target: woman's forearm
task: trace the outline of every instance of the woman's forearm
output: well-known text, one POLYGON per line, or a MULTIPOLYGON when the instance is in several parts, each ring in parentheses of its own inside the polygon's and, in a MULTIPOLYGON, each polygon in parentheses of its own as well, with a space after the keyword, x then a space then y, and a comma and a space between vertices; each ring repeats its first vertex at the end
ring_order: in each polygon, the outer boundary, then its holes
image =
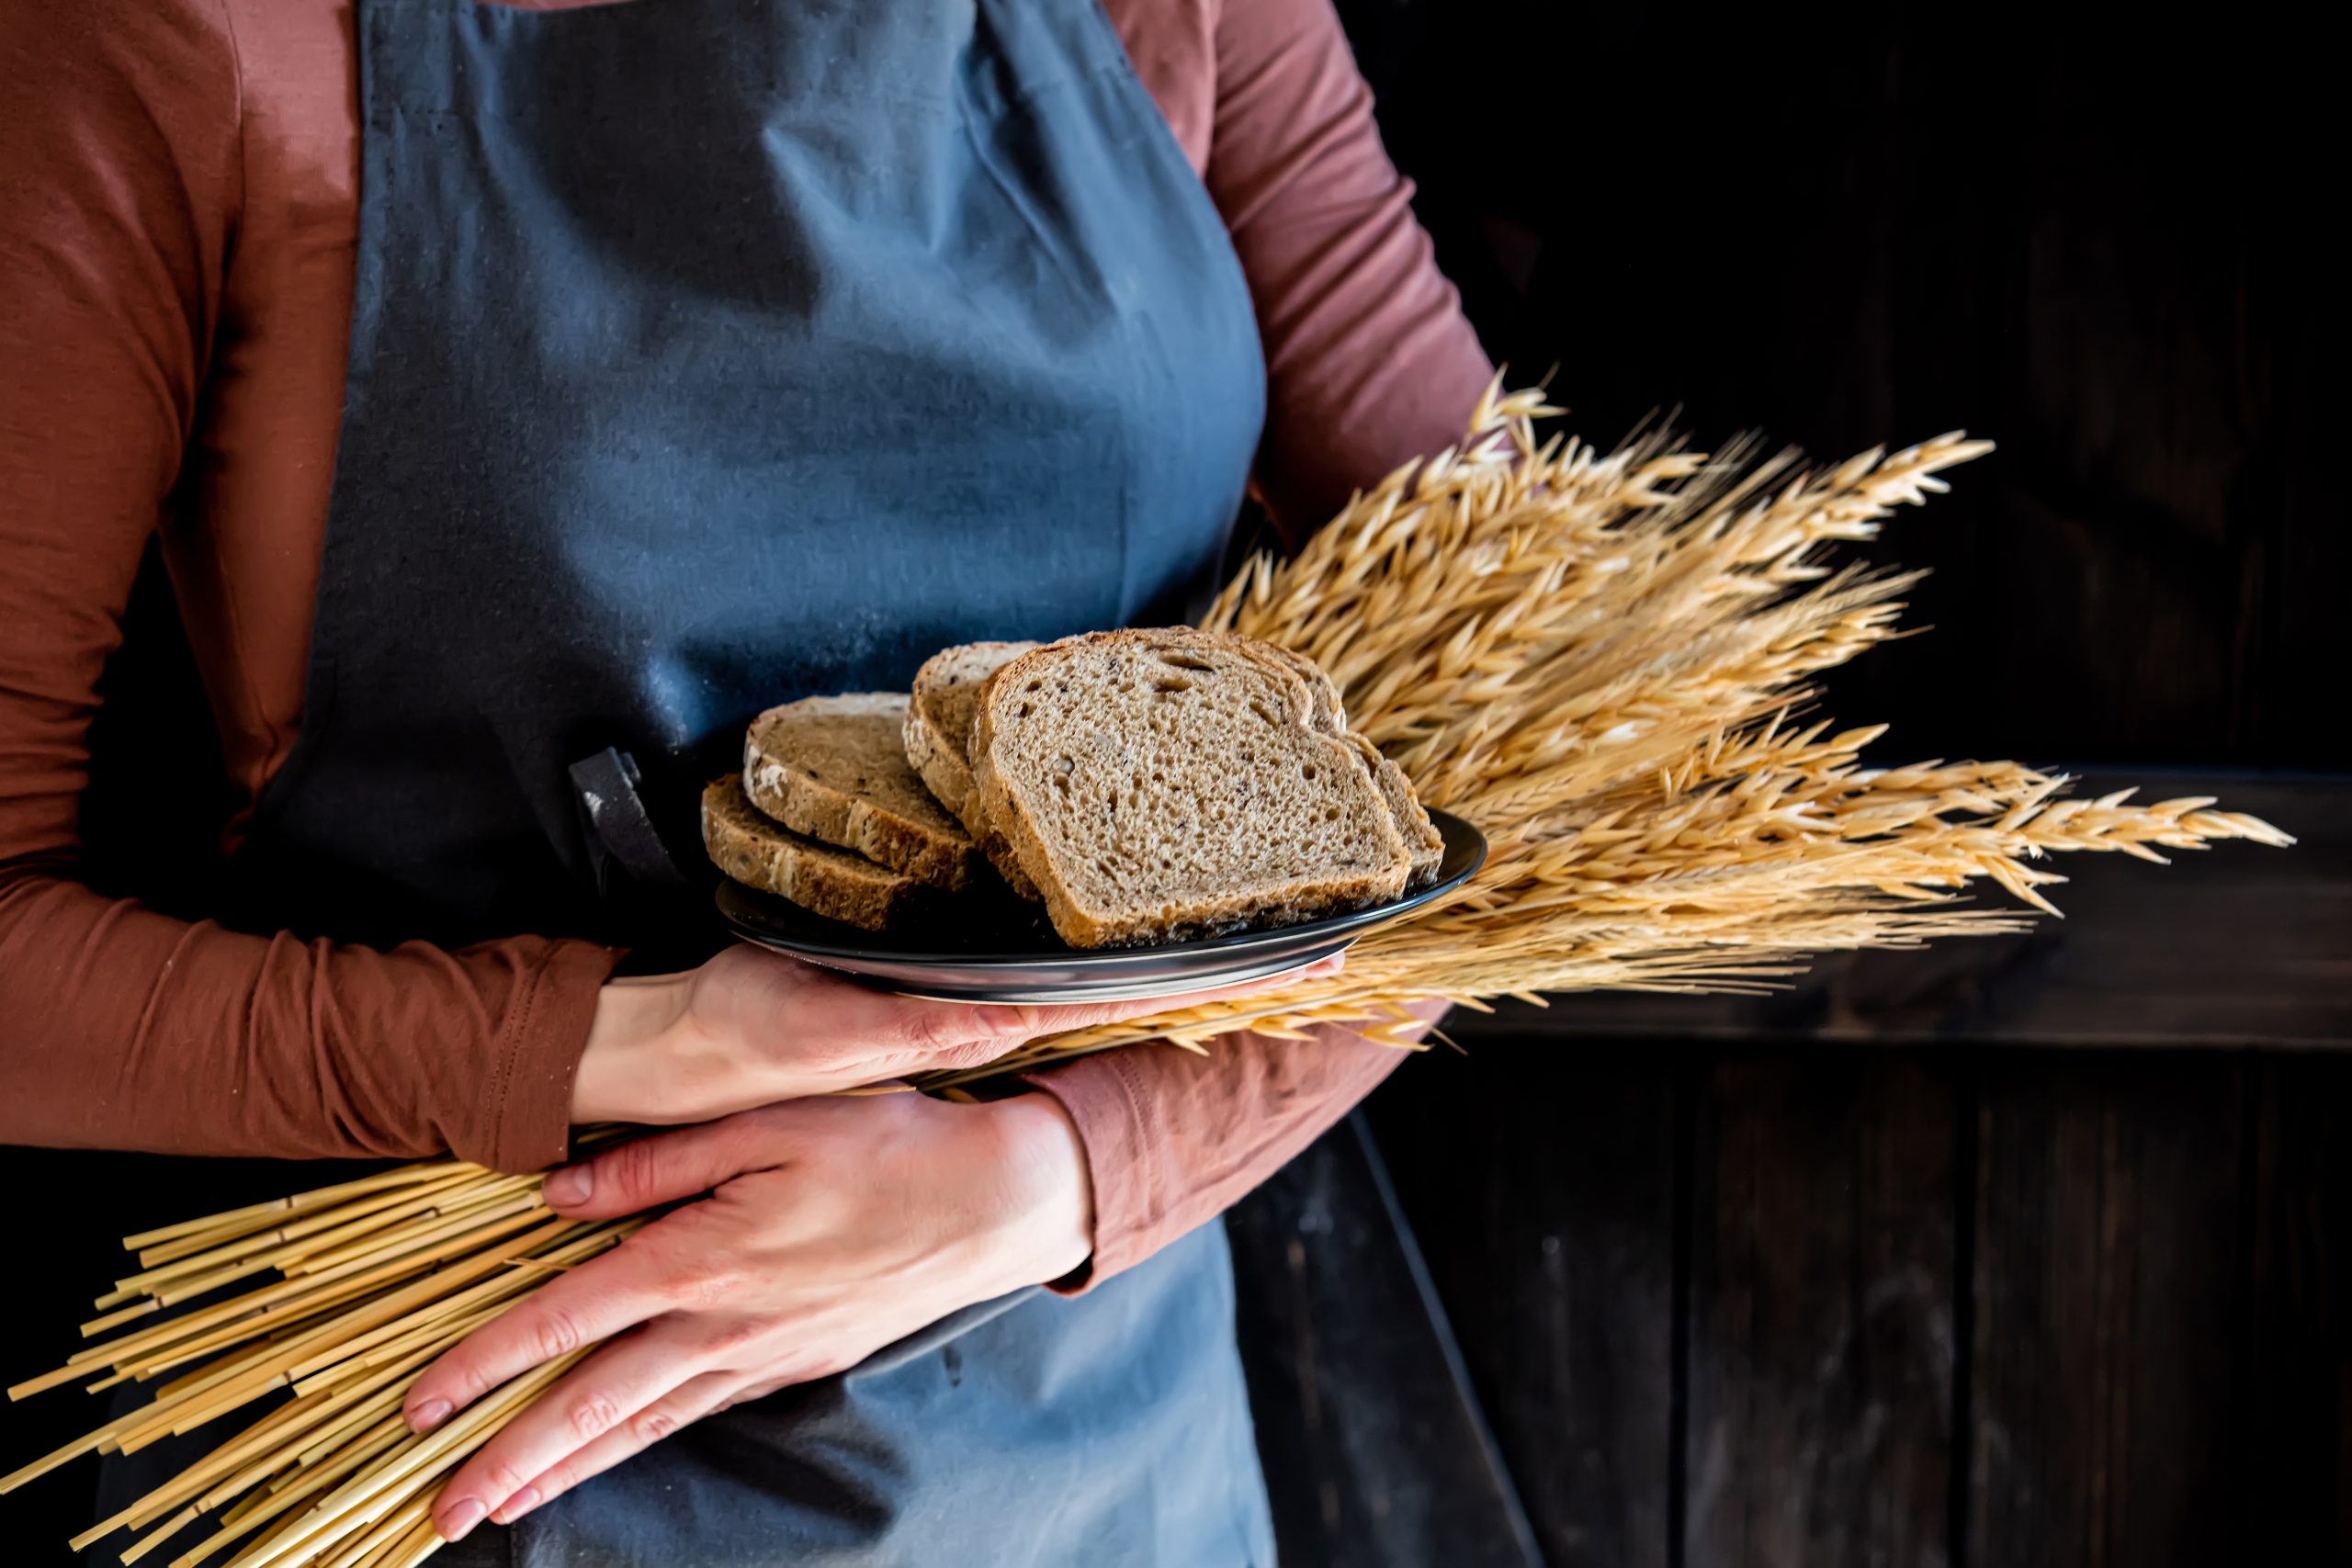
MULTIPOLYGON (((91 721, 141 558, 164 521, 198 536, 174 498, 202 494, 187 447, 222 322, 226 279, 247 186, 237 51, 217 6, 14 6, 7 24, 8 65, 40 88, 39 112, 0 114, 0 1142, 196 1153, 317 1156, 424 1155, 452 1146, 469 1157, 516 1169, 562 1158, 571 1072, 612 955, 593 944, 524 940, 454 954, 421 947, 379 953, 232 933, 107 898, 73 881, 91 721)), ((251 697, 235 659, 217 665, 214 696, 231 712, 251 697)), ((171 788, 172 758, 158 757, 156 788, 171 788)))

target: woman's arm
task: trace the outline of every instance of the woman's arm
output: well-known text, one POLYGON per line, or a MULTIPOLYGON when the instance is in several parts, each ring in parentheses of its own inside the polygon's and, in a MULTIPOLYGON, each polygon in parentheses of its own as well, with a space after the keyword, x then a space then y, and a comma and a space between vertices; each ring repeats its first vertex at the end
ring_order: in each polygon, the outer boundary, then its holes
POLYGON ((1260 493, 1287 537, 1301 541, 1349 499, 1401 465, 1458 442, 1493 369, 1409 205, 1415 187, 1390 164, 1373 118, 1373 101, 1329 0, 1217 0, 1216 118, 1204 180, 1227 225, 1251 289, 1268 367, 1268 416, 1255 476, 1260 493))
POLYGON ((524 939, 451 953, 416 945, 382 953, 186 924, 76 884, 77 818, 97 688, 142 551, 171 502, 210 357, 228 351, 218 306, 239 220, 243 127, 233 44, 217 14, 194 4, 95 6, 38 0, 13 7, 0 40, 0 1141, 215 1154, 409 1156, 447 1148, 507 1169, 546 1165, 563 1156, 572 1070, 613 954, 591 943, 524 939))

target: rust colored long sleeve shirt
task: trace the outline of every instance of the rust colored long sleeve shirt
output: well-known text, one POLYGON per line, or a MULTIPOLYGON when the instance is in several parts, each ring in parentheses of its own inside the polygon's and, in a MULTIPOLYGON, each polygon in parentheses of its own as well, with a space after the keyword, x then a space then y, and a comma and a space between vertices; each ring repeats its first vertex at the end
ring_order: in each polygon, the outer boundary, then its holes
MULTIPOLYGON (((413 944, 380 951, 236 932, 104 897, 75 880, 88 729, 141 551, 157 531, 239 797, 250 804, 287 756, 297 728, 341 403, 358 218, 358 120, 351 9, 329 0, 17 0, 0 39, 0 1141, 201 1154, 417 1156, 445 1149, 504 1169, 536 1168, 563 1156, 572 1077, 612 951, 528 934, 456 952, 413 944)), ((1135 64, 1226 220, 1253 292, 1268 363, 1271 406, 1255 482, 1279 522, 1308 527, 1355 487, 1455 436, 1490 371, 1376 137, 1367 93, 1327 0, 1106 0, 1135 64)), ((1237 1037, 1208 1060, 1173 1050, 1114 1053, 1042 1074, 1085 1136, 1096 1188, 1098 1278, 1219 1211, 1330 1123, 1388 1071, 1397 1053, 1329 1030, 1313 1044, 1237 1037)))

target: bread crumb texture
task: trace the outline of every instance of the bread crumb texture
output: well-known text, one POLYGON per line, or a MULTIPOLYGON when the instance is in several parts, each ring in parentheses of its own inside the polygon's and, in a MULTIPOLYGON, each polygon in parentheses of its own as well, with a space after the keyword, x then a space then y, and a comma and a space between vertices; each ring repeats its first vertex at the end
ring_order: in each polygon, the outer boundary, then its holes
POLYGON ((1027 652, 1003 665, 983 688, 974 727, 972 762, 978 813, 1007 840, 1021 867, 1043 892, 1056 931, 1075 947, 1126 945, 1298 921, 1398 897, 1414 872, 1414 855, 1364 751, 1340 732, 1336 693, 1288 654, 1231 636, 1173 628, 1093 634, 1027 652))

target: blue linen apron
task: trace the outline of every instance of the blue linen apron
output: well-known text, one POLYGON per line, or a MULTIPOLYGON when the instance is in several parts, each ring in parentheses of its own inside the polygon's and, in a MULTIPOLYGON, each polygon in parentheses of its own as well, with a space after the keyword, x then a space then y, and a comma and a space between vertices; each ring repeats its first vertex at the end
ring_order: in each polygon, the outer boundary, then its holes
MULTIPOLYGON (((232 869, 247 919, 347 941, 459 942, 522 930, 708 950, 708 908, 601 899, 566 766, 609 745, 635 754, 655 821, 688 843, 699 783, 735 764, 743 724, 763 706, 813 693, 906 687, 919 661, 944 644, 1180 618, 1213 582, 1263 421, 1263 367, 1247 289, 1221 222, 1094 0, 641 0, 542 13, 459 0, 361 0, 362 209, 347 389, 301 733, 232 869)), ((1215 1226, 1075 1301, 1032 1290, 957 1315, 836 1377, 707 1419, 502 1533, 485 1529, 450 1556, 534 1564, 1270 1564, 1273 1553, 1232 1332, 1229 1260, 1215 1226)))

